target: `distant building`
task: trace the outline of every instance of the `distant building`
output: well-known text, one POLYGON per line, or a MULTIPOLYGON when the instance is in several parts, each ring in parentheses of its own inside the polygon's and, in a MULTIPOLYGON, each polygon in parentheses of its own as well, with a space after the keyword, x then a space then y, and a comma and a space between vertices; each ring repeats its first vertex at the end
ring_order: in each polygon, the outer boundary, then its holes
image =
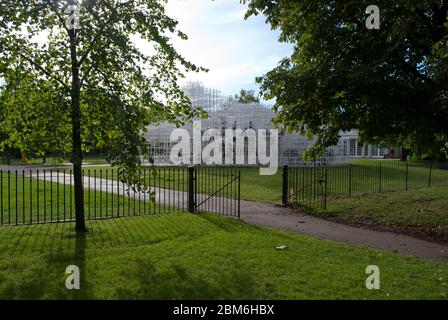
MULTIPOLYGON (((226 98, 217 90, 208 88, 197 82, 192 82, 185 85, 184 90, 191 100, 193 107, 202 107, 208 114, 208 119, 201 119, 202 130, 213 128, 220 129, 223 134, 225 129, 274 129, 272 121, 275 115, 271 107, 261 104, 242 104, 232 99, 226 98)), ((349 158, 384 158, 388 153, 386 149, 360 143, 359 135, 355 129, 346 133, 342 133, 340 141, 336 146, 328 148, 323 156, 316 161, 323 163, 340 163, 349 158)), ((146 138, 148 142, 149 153, 156 165, 169 165, 171 148, 178 142, 170 142, 170 134, 176 127, 170 124, 165 123, 155 126, 150 126, 146 138)), ((304 151, 316 142, 316 138, 309 139, 296 133, 286 133, 279 127, 279 164, 295 164, 304 162, 303 157, 304 151)), ((192 134, 192 122, 183 126, 192 134)), ((245 147, 245 153, 256 152, 245 147)))

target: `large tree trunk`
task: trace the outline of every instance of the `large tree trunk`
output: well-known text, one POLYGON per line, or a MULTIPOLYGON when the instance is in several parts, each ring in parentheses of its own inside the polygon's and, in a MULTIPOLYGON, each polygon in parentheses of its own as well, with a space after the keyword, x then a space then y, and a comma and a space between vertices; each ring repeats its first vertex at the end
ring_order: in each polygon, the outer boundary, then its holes
POLYGON ((26 153, 22 151, 21 154, 21 163, 23 164, 27 164, 28 161, 26 153))
POLYGON ((75 203, 76 231, 81 232, 87 231, 85 224, 84 201, 82 174, 82 161, 83 159, 81 143, 81 121, 80 98, 80 87, 79 68, 76 45, 76 29, 69 30, 72 71, 71 105, 72 129, 72 159, 74 175, 75 203))

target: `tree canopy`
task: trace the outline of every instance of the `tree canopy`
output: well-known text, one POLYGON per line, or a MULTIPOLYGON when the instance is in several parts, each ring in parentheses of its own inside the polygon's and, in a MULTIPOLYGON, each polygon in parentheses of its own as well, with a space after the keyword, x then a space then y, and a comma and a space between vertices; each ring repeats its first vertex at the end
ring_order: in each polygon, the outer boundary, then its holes
POLYGON ((239 94, 235 94, 234 99, 240 103, 245 104, 259 103, 260 101, 260 99, 259 98, 255 96, 255 94, 253 90, 249 90, 241 89, 239 94))
POLYGON ((204 70, 188 61, 178 53, 170 43, 172 37, 188 38, 177 27, 177 21, 167 16, 165 12, 165 0, 67 0, 61 1, 39 0, 1 0, 0 5, 0 77, 6 80, 7 87, 2 94, 6 97, 1 105, 14 113, 2 124, 12 133, 22 126, 22 134, 28 136, 15 139, 11 133, 8 140, 27 148, 41 135, 51 134, 46 124, 55 117, 60 117, 62 131, 68 126, 72 160, 74 168, 76 227, 79 231, 85 230, 81 168, 84 150, 90 145, 108 150, 108 159, 123 167, 122 178, 133 184, 137 184, 140 155, 147 153, 143 134, 148 124, 163 121, 178 123, 197 115, 197 110, 191 108, 190 101, 178 85, 178 80, 187 72, 198 72, 204 70))
POLYGON ((384 142, 410 148, 419 153, 439 154, 448 151, 448 0, 380 0, 375 3, 380 8, 380 28, 374 31, 366 27, 366 20, 370 14, 365 12, 371 1, 350 0, 336 1, 296 0, 241 0, 249 6, 246 16, 264 14, 272 28, 281 30, 280 41, 291 43, 294 48, 293 54, 281 61, 277 67, 258 79, 266 99, 276 98, 277 120, 291 130, 319 136, 318 144, 309 152, 313 156, 319 154, 325 147, 336 143, 341 131, 358 129, 365 142, 378 143, 384 142))
POLYGON ((37 81, 30 76, 17 74, 18 78, 16 79, 9 77, 7 85, 0 88, 0 131, 5 136, 0 143, 0 150, 4 150, 10 148, 17 148, 23 153, 30 157, 44 157, 48 154, 61 158, 69 156, 71 148, 70 139, 71 126, 68 120, 70 115, 67 103, 48 86, 49 83, 44 81, 37 81))

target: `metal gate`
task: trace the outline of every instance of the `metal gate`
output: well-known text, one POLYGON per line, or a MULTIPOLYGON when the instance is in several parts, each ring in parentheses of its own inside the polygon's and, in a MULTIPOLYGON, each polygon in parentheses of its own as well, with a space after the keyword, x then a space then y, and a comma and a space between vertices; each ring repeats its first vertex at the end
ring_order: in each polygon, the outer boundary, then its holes
POLYGON ((327 167, 314 164, 290 167, 286 166, 283 167, 283 182, 282 201, 284 205, 293 205, 305 210, 310 209, 315 209, 325 210, 327 203, 327 182, 328 178, 327 167))
POLYGON ((189 212, 199 211, 216 213, 228 216, 232 216, 240 218, 240 181, 241 175, 239 170, 223 167, 189 167, 189 212))

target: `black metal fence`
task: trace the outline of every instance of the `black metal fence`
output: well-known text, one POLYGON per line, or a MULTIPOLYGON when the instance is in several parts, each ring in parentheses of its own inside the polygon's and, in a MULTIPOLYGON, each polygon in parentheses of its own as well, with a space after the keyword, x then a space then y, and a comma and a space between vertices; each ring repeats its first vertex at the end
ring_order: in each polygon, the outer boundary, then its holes
MULTIPOLYGON (((86 220, 144 215, 204 211, 239 217, 240 181, 240 174, 238 170, 222 168, 146 168, 140 171, 145 186, 141 191, 130 187, 119 179, 119 169, 103 169, 83 170, 84 199, 86 220)), ((74 178, 71 170, 48 170, 0 171, 0 225, 18 225, 40 223, 66 222, 73 221, 75 217, 74 194, 74 178)))
POLYGON ((202 167, 196 169, 190 168, 190 170, 194 176, 194 210, 199 211, 214 212, 229 216, 235 216, 240 217, 240 182, 241 174, 239 170, 223 168, 202 167))
POLYGON ((390 162, 373 164, 346 164, 331 166, 312 164, 289 167, 283 166, 283 187, 282 196, 284 205, 293 205, 305 207, 318 207, 326 210, 327 201, 332 199, 343 198, 375 193, 402 191, 440 186, 448 186, 448 171, 436 168, 432 163, 413 165, 408 163, 390 162))

